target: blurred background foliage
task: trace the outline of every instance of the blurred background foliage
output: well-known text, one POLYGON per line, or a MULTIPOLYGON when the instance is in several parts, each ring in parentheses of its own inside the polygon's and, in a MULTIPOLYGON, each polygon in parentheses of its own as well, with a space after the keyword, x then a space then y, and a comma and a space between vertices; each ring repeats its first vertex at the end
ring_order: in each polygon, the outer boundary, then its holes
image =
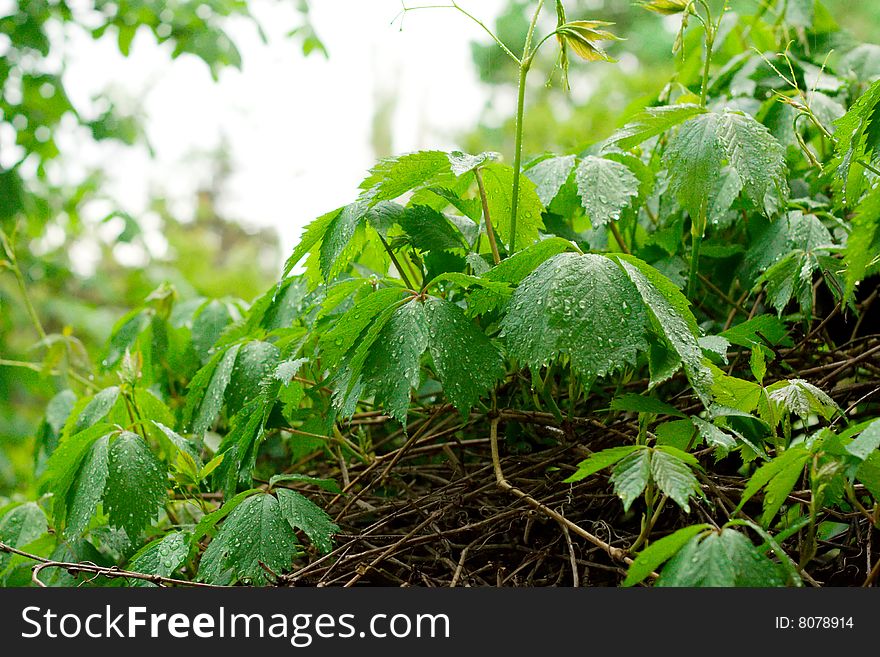
MULTIPOLYGON (((232 165, 221 139, 212 153, 193 154, 213 167, 209 184, 192 192, 197 198, 195 218, 184 220, 175 216, 159 189, 155 191, 148 217, 133 217, 120 210, 103 191, 101 170, 77 171, 77 152, 64 152, 57 137, 61 131, 78 131, 93 139, 135 144, 147 141, 137 110, 119 108, 110 89, 88 108, 74 107, 64 86, 63 40, 74 30, 98 39, 110 34, 125 55, 139 30, 170 46, 170 55, 199 57, 214 78, 225 67, 240 67, 242 57, 223 25, 231 17, 251 19, 247 0, 95 0, 91 5, 60 0, 19 0, 0 5, 0 229, 0 498, 33 493, 34 441, 51 430, 52 407, 46 405, 60 389, 87 386, 96 369, 88 354, 99 354, 115 322, 152 293, 157 300, 171 294, 194 307, 203 299, 221 298, 231 307, 250 302, 277 280, 282 256, 274 230, 255 231, 217 212, 217 206, 232 165)), ((692 83, 700 53, 699 30, 686 33, 682 57, 670 57, 679 21, 645 11, 629 0, 578 0, 567 3, 569 18, 595 18, 615 22, 614 32, 627 38, 609 49, 618 65, 570 67, 570 91, 563 90, 553 48, 544 49, 535 69, 554 72, 549 76, 533 75, 527 101, 525 155, 536 156, 548 151, 577 152, 606 137, 637 109, 662 95, 684 91, 664 86, 673 74, 684 87, 692 83)), ((472 44, 473 66, 489 92, 480 123, 460 138, 462 148, 471 152, 495 149, 511 159, 517 70, 489 40, 472 44)), ((826 12, 809 0, 785 0, 775 5, 788 14, 787 23, 828 24, 827 42, 799 45, 845 54, 857 40, 871 40, 880 25, 880 3, 825 0, 826 12)), ((492 27, 515 51, 524 41, 533 0, 509 0, 492 27)), ((312 25, 306 0, 295 1, 303 23, 289 34, 301 44, 303 55, 327 53, 318 35, 333 26, 312 25)), ((378 156, 388 155, 389 103, 377 103, 372 140, 378 156)), ((732 8, 744 15, 780 11, 757 0, 732 0, 732 8)), ((865 53, 864 70, 880 70, 880 48, 865 53)), ((555 27, 552 9, 545 12, 547 32, 555 27)), ((789 37, 794 43, 801 37, 796 30, 789 37)))

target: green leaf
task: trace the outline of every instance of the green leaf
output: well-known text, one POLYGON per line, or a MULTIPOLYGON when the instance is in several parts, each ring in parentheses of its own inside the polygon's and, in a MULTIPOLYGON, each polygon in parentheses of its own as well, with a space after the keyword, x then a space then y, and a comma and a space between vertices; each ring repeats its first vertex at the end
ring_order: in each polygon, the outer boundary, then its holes
POLYGON ((637 197, 639 192, 639 181, 629 168, 622 163, 595 156, 586 156, 578 165, 575 176, 579 196, 593 228, 600 228, 608 224, 619 220, 624 209, 628 207, 633 197, 637 197))
POLYGON ((212 425, 217 418, 222 407, 226 390, 230 380, 238 352, 241 345, 237 344, 223 351, 218 352, 205 367, 200 370, 192 380, 189 385, 186 402, 183 413, 185 420, 184 424, 195 434, 202 434, 212 425))
POLYGON ((277 347, 273 344, 261 341, 252 341, 244 344, 238 349, 234 366, 231 373, 228 384, 225 388, 225 398, 229 415, 233 415, 261 393, 261 383, 274 372, 278 364, 280 353, 277 347))
POLYGON ((507 346, 509 355, 535 370, 547 362, 562 355, 569 356, 573 370, 587 381, 635 362, 637 352, 648 347, 644 336, 647 320, 645 308, 634 285, 613 261, 601 255, 562 253, 544 262, 520 283, 512 298, 500 327, 507 346))
POLYGON ((651 450, 645 449, 638 449, 624 458, 614 468, 610 480, 613 484, 615 492, 622 500, 625 513, 629 510, 631 505, 642 493, 650 479, 652 455, 651 450))
POLYGON ((706 113, 707 109, 695 104, 682 104, 678 105, 664 106, 647 108, 630 122, 614 133, 606 140, 607 144, 616 146, 624 150, 628 150, 652 137, 656 136, 697 115, 706 113))
POLYGON ((414 247, 422 251, 447 250, 463 249, 466 245, 460 231, 450 223, 444 214, 427 206, 417 205, 407 209, 400 218, 399 223, 409 236, 409 240, 414 247))
POLYGON ((577 471, 565 480, 564 483, 573 483, 584 479, 607 467, 612 466, 641 447, 634 445, 628 445, 607 449, 593 454, 583 461, 579 462, 577 471))
POLYGON ((846 205, 851 206, 857 202, 865 183, 865 175, 861 166, 855 163, 863 159, 872 160, 880 146, 876 137, 880 117, 876 109, 880 99, 880 81, 876 81, 855 101, 844 116, 834 122, 836 140, 835 157, 831 164, 837 167, 837 174, 843 184, 843 199, 846 205))
POLYGON ((845 447, 846 451, 853 455, 861 461, 865 461, 880 445, 880 419, 872 422, 868 427, 863 430, 859 436, 845 447))
POLYGON ((73 432, 76 433, 88 428, 107 416, 119 397, 120 390, 118 386, 113 386, 104 389, 94 395, 80 414, 74 426, 73 432))
POLYGON ((86 430, 62 439, 56 449, 48 460, 41 481, 40 488, 41 492, 50 491, 53 496, 53 513, 55 524, 59 526, 63 525, 67 512, 67 503, 68 493, 91 446, 94 442, 103 436, 114 432, 117 428, 107 424, 97 424, 86 430))
POLYGON ((751 348, 750 364, 750 368, 754 377, 759 384, 762 384, 767 371, 765 355, 763 347, 756 345, 751 348))
POLYGON ((343 210, 343 208, 338 208, 319 217, 310 223, 302 234, 298 243, 291 255, 286 262, 283 270, 282 279, 286 278, 297 264, 314 248, 316 244, 320 244, 332 221, 334 221, 343 210))
POLYGON ((196 546, 201 539, 205 536, 222 520, 226 517, 238 506, 252 495, 261 491, 252 488, 239 493, 225 502, 222 506, 210 513, 203 516, 197 524, 195 529, 190 539, 191 546, 196 546))
POLYGON ((698 534, 711 529, 711 524, 700 524, 685 527, 652 543, 640 553, 629 567, 626 578, 620 586, 627 587, 632 586, 640 582, 650 575, 655 569, 670 559, 686 544, 698 534))
POLYGON ((786 177, 785 149, 771 134, 768 129, 748 114, 727 110, 721 116, 719 138, 730 166, 738 175, 742 184, 743 195, 752 201, 754 207, 768 216, 774 215, 781 206, 788 192, 786 177))
POLYGON ((697 417, 693 417, 692 421, 701 436, 709 446, 719 448, 725 452, 728 452, 736 447, 736 443, 735 438, 712 423, 697 417))
POLYGON ((135 540, 142 530, 152 522, 158 515, 159 508, 164 504, 167 497, 167 478, 165 466, 155 457, 141 437, 128 431, 121 433, 110 446, 109 452, 107 482, 103 499, 105 509, 109 515, 111 524, 116 527, 124 529, 131 540, 135 540))
POLYGON ((669 560, 655 586, 663 587, 780 587, 786 584, 778 566, 765 555, 761 554, 745 535, 730 528, 724 528, 720 534, 712 532, 705 536, 696 535, 669 560))
POLYGON ((109 369, 115 366, 129 349, 134 345, 138 337, 146 328, 150 321, 150 314, 142 309, 136 309, 123 316, 112 328, 107 352, 101 363, 103 369, 109 369))
POLYGON ((694 389, 704 402, 708 400, 712 383, 712 375, 705 363, 705 358, 698 342, 699 331, 688 301, 677 286, 651 266, 632 256, 618 255, 618 262, 636 287, 645 305, 648 309, 653 324, 661 335, 681 358, 686 373, 694 389))
POLYGON ((642 395, 632 393, 628 393, 619 396, 612 400, 610 407, 613 410, 643 413, 651 413, 657 415, 669 415, 677 417, 685 417, 685 415, 675 407, 655 397, 649 397, 642 395))
POLYGON ((851 231, 847 241, 845 257, 846 299, 851 299, 857 284, 871 273, 877 271, 880 264, 880 219, 880 186, 873 189, 865 196, 856 209, 856 213, 851 222, 851 231))
POLYGON ((765 344, 765 340, 769 342, 769 346, 791 344, 790 340, 786 340, 788 330, 785 324, 775 315, 760 315, 732 327, 718 335, 727 339, 733 344, 747 348, 751 348, 755 344, 765 344))
POLYGON ((191 330, 193 347, 203 364, 210 359, 210 351, 219 338, 224 329, 233 319, 227 304, 215 299, 207 302, 200 308, 194 317, 191 330))
POLYGON ((473 170, 489 161, 496 160, 501 156, 498 153, 492 152, 485 152, 475 155, 464 153, 460 151, 453 151, 447 154, 452 173, 457 177, 473 170))
POLYGON ((374 319, 381 312, 402 299, 406 292, 400 288, 392 287, 378 289, 357 302, 354 306, 338 319, 331 329, 319 336, 319 344, 323 361, 327 367, 332 368, 336 367, 345 355, 353 346, 361 334, 374 319))
POLYGON ((231 512, 203 555, 199 570, 199 579, 213 583, 221 580, 226 570, 231 570, 236 578, 258 586, 268 583, 269 576, 261 564, 278 574, 290 569, 294 557, 300 554, 298 541, 292 527, 282 514, 278 500, 271 494, 257 494, 246 498, 231 512))
MULTIPOLYGON (((188 535, 182 532, 175 531, 153 541, 142 548, 133 556, 128 569, 134 572, 157 575, 164 577, 171 577, 185 562, 189 552, 189 544, 188 535)), ((132 580, 130 584, 134 586, 155 586, 150 582, 143 580, 132 580)))
POLYGON ((874 452, 869 455, 859 466, 856 472, 856 477, 860 483, 862 483, 875 499, 875 501, 880 501, 880 453, 874 452))
POLYGON ((685 512, 689 512, 689 498, 700 493, 699 484, 688 464, 676 455, 672 454, 670 447, 654 450, 650 460, 651 470, 651 477, 661 491, 678 504, 685 512))
POLYGON ((768 216, 775 214, 787 194, 785 150, 766 128, 750 116, 736 111, 726 110, 721 113, 706 113, 690 119, 682 125, 667 147, 664 157, 670 176, 670 189, 692 217, 706 216, 716 180, 718 180, 725 162, 738 176, 743 195, 752 202, 754 207, 768 216))
MULTIPOLYGON (((572 251, 575 247, 569 241, 556 237, 551 237, 540 241, 503 260, 483 275, 485 279, 494 282, 503 282, 513 284, 519 283, 539 265, 555 255, 568 251, 572 251)), ((474 291, 469 299, 469 311, 475 315, 484 314, 502 306, 509 300, 511 294, 504 294, 492 289, 474 291)))
MULTIPOLYGON (((490 163, 483 168, 483 177, 488 203, 489 211, 497 236, 506 244, 511 244, 513 167, 496 163, 490 163)), ((535 185, 527 177, 521 176, 518 195, 516 246, 521 249, 535 242, 538 237, 538 232, 543 226, 542 214, 544 207, 536 192, 535 185)))
POLYGON ((552 157, 542 160, 528 169, 524 173, 536 186, 536 194, 544 206, 549 206, 569 178, 576 162, 576 157, 573 155, 552 157))
POLYGON ((341 494, 342 490, 334 479, 312 477, 297 473, 295 474, 285 474, 273 475, 269 481, 269 486, 274 487, 277 483, 296 482, 314 485, 334 494, 341 494))
POLYGON ((442 383, 444 393, 456 408, 464 414, 505 375, 504 360, 499 350, 474 323, 465 316, 463 311, 453 303, 434 297, 429 297, 424 304, 429 340, 427 344, 436 372, 442 383))
POLYGON ((78 537, 85 531, 104 494, 106 482, 108 477, 109 457, 108 450, 110 438, 109 434, 94 441, 85 457, 70 495, 65 532, 67 536, 78 537))
POLYGON ((330 280, 337 263, 354 235, 357 228, 365 217, 367 206, 365 202, 355 202, 346 206, 330 221, 322 238, 319 258, 321 274, 326 282, 330 280))
MULTIPOLYGON (((689 419, 684 419, 661 423, 655 428, 655 432, 657 439, 657 445, 670 445, 684 451, 691 442, 694 437, 695 429, 693 422, 689 419)), ((694 444, 698 444, 699 441, 694 440, 694 444)))
POLYGON ((418 386, 420 378, 420 359, 428 345, 429 337, 424 314, 423 304, 411 300, 397 308, 384 325, 368 350, 358 375, 360 383, 359 396, 374 396, 377 403, 387 410, 389 414, 405 426, 407 419, 411 388, 418 386))
POLYGON ((816 414, 828 420, 841 411, 838 405, 822 390, 802 379, 793 379, 785 381, 779 381, 766 388, 770 398, 778 407, 803 419, 807 419, 811 414, 816 414))
POLYGON ((394 200, 405 193, 425 184, 438 174, 451 169, 451 163, 448 154, 440 151, 420 151, 399 156, 383 159, 370 170, 370 176, 361 183, 360 188, 364 191, 362 198, 369 199, 372 206, 381 201, 394 200))
MULTIPOLYGON (((47 532, 47 521, 44 513, 36 503, 30 502, 16 506, 3 515, 0 519, 0 541, 14 548, 21 548, 34 541, 47 532)), ((6 553, 0 553, 0 573, 4 570, 13 555, 6 553)))
POLYGON ((787 450, 777 457, 758 468, 749 480, 744 490, 737 510, 741 509, 746 501, 762 488, 766 488, 763 504, 762 523, 766 525, 770 522, 780 508, 803 472, 803 467, 810 458, 810 454, 803 446, 798 445, 787 450))
POLYGON ((302 529, 321 553, 329 553, 332 549, 332 536, 339 532, 339 528, 326 512, 300 493, 286 488, 276 489, 276 494, 280 508, 281 514, 293 529, 302 529))

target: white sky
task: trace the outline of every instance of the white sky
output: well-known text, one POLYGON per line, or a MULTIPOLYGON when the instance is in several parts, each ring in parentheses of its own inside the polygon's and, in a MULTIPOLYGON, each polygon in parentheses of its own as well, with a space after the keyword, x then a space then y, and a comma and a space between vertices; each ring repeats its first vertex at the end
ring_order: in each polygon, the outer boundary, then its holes
MULTIPOLYGON (((186 55, 172 62, 146 31, 136 36, 129 59, 118 54, 114 34, 95 43, 86 36, 68 44, 67 88, 76 106, 88 106, 95 94, 111 84, 135 101, 147 119, 147 133, 157 155, 152 161, 143 150, 110 145, 94 148, 84 138, 66 146, 76 149, 80 161, 105 164, 111 176, 110 193, 135 216, 143 214, 149 194, 162 191, 183 218, 191 214, 196 186, 206 181, 208 169, 204 158, 191 158, 194 153, 211 151, 225 135, 231 149, 234 173, 224 194, 222 209, 226 215, 250 224, 277 227, 284 255, 293 247, 304 225, 323 212, 354 199, 357 185, 375 160, 369 142, 375 94, 380 90, 398 94, 393 124, 393 152, 454 147, 454 134, 474 124, 486 99, 486 89, 479 86, 470 58, 469 40, 485 38, 481 29, 453 10, 430 10, 408 13, 402 26, 392 22, 401 10, 400 0, 311 0, 313 24, 330 52, 329 60, 319 55, 303 58, 299 43, 283 36, 301 21, 290 1, 254 0, 252 8, 269 36, 268 46, 262 43, 252 25, 242 20, 231 23, 229 31, 243 55, 243 71, 224 70, 215 84, 202 60, 186 55)), ((472 0, 461 4, 490 24, 502 5, 502 0, 472 0)))

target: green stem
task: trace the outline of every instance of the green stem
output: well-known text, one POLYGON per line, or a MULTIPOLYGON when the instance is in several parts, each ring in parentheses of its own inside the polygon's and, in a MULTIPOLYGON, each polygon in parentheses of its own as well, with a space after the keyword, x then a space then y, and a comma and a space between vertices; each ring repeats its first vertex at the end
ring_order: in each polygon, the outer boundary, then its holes
POLYGON ((711 19, 707 24, 705 29, 706 33, 705 46, 706 52, 701 85, 701 99, 700 103, 702 107, 706 107, 711 61, 711 56, 714 43, 714 31, 711 25, 711 19))
POLYGON ((500 258, 490 214, 487 195, 480 169, 476 168, 474 172, 479 191, 485 225, 495 266, 500 263, 500 258))
POLYGON ((4 231, 0 230, 0 239, 10 267, 17 281, 26 311, 31 321, 41 340, 45 339, 47 335, 36 311, 31 301, 27 288, 27 284, 22 273, 13 247, 4 231))
POLYGON ((387 253, 406 286, 412 290, 416 290, 407 275, 405 270, 396 257, 386 240, 380 235, 378 236, 387 253))
POLYGON ((526 81, 531 59, 524 59, 520 69, 516 120, 513 170, 513 185, 511 203, 511 223, 510 254, 515 253, 516 243, 517 218, 518 206, 518 197, 520 181, 520 173, 522 154, 523 128, 524 105, 525 99, 526 81))
POLYGON ((701 246, 703 235, 703 230, 692 232, 692 245, 689 274, 687 294, 688 299, 693 301, 699 272, 699 261, 701 246))
POLYGON ((531 20, 525 43, 522 57, 520 61, 520 70, 518 84, 518 97, 517 101, 513 173, 513 179, 511 205, 511 222, 510 255, 515 254, 519 187, 522 157, 523 123, 525 96, 527 76, 532 62, 532 41, 539 16, 545 0, 540 0, 531 20))

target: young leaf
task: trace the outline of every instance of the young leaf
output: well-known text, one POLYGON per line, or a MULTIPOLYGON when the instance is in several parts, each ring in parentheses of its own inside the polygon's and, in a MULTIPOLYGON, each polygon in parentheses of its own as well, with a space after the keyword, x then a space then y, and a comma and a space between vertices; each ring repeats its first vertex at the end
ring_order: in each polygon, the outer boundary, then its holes
POLYGON ((503 357, 497 347, 466 317, 461 309, 453 303, 434 297, 430 297, 423 303, 429 336, 428 346, 435 369, 443 385, 444 394, 460 412, 465 413, 505 374, 503 357))
POLYGON ((644 335, 647 321, 645 308, 635 287, 613 261, 601 255, 562 253, 544 262, 520 283, 509 304, 507 313, 500 325, 510 355, 535 370, 550 360, 565 354, 570 357, 572 369, 587 381, 634 362, 638 351, 648 348, 644 335))
POLYGON ((278 500, 273 495, 261 493, 246 498, 231 512, 218 533, 212 540, 202 557, 199 570, 199 578, 212 583, 220 581, 227 570, 231 570, 236 578, 257 585, 267 584, 269 576, 263 566, 278 574, 290 569, 294 557, 300 554, 297 538, 292 527, 282 514, 278 500))
POLYGON ((578 56, 587 61, 604 61, 611 62, 615 61, 599 46, 600 41, 615 40, 620 40, 620 38, 609 32, 600 28, 614 24, 603 21, 594 21, 578 20, 565 23, 557 28, 556 33, 566 46, 570 46, 578 56))
POLYGON ((632 198, 639 195, 639 181, 629 168, 622 163, 595 156, 586 156, 578 165, 575 176, 579 195, 593 228, 600 228, 611 222, 619 220, 623 211, 630 203, 632 198))
POLYGON ((829 421, 837 413, 841 412, 839 407, 825 392, 808 382, 801 379, 792 379, 787 381, 779 381, 767 387, 770 399, 780 408, 805 420, 812 414, 817 414, 829 421))
POLYGON ((709 530, 713 527, 706 523, 685 527, 652 543, 639 554, 630 566, 626 577, 620 586, 627 587, 632 586, 640 582, 650 575, 655 569, 671 558, 686 544, 699 533, 709 530))
POLYGON ((296 482, 314 485, 319 487, 329 492, 336 494, 342 493, 342 490, 334 479, 312 477, 305 475, 297 473, 293 474, 285 474, 273 475, 269 481, 269 486, 274 487, 276 483, 291 482, 296 482))
POLYGON ((611 466, 640 448, 634 445, 611 448, 593 454, 583 461, 578 464, 578 468, 576 472, 563 481, 565 483, 573 483, 584 479, 607 467, 611 466))
POLYGON ((622 500, 625 513, 629 510, 631 505, 642 493, 651 477, 651 469, 652 451, 647 449, 638 449, 624 458, 614 468, 610 480, 613 484, 615 492, 622 500))
POLYGON ((284 488, 275 490, 281 514, 293 529, 302 529, 321 553, 329 553, 332 548, 332 536, 339 531, 339 527, 334 523, 326 512, 300 493, 284 488))
POLYGON ((103 499, 105 509, 109 515, 111 524, 117 527, 124 528, 130 539, 134 540, 147 525, 158 515, 158 511, 167 498, 167 478, 165 466, 155 457, 141 437, 136 434, 124 431, 111 444, 109 450, 107 482, 103 499))
POLYGON ((699 484, 688 464, 676 455, 668 448, 654 450, 651 456, 651 477, 661 491, 678 504, 685 512, 689 512, 688 500, 692 496, 700 493, 699 484))

